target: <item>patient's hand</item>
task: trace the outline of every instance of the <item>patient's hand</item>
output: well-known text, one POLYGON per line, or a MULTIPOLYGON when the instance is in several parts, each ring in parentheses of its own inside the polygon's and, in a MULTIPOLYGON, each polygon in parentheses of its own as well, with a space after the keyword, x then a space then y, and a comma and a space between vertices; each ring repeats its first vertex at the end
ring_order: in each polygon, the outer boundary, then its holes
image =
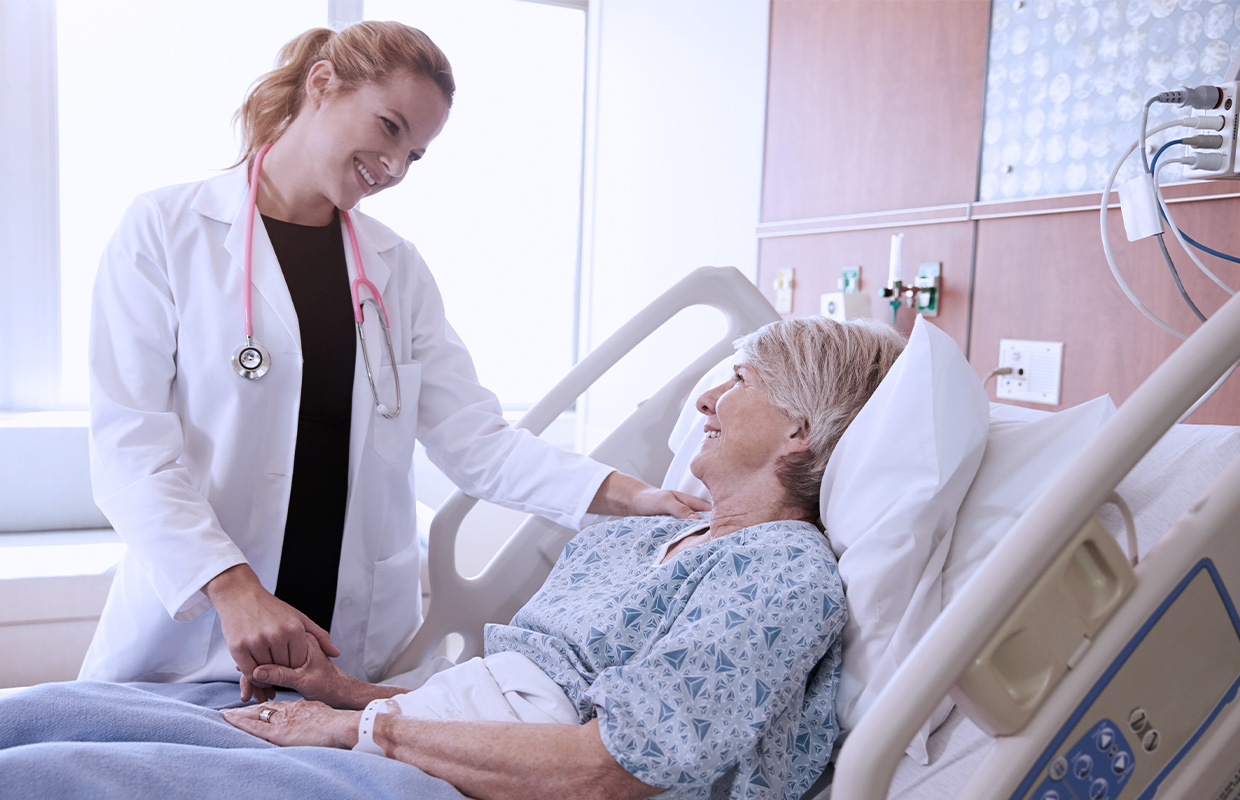
POLYGON ((238 728, 280 746, 310 746, 352 748, 357 742, 357 730, 361 715, 355 711, 335 710, 322 702, 304 701, 267 703, 222 711, 225 720, 238 728), (263 721, 262 715, 265 709, 271 710, 267 721, 263 721))
POLYGON ((390 696, 400 690, 386 691, 386 687, 379 687, 354 678, 343 671, 326 655, 313 635, 305 634, 307 655, 303 663, 294 668, 276 664, 265 664, 257 666, 250 677, 255 681, 266 685, 287 687, 296 691, 309 700, 319 700, 335 708, 362 709, 371 699, 390 696))

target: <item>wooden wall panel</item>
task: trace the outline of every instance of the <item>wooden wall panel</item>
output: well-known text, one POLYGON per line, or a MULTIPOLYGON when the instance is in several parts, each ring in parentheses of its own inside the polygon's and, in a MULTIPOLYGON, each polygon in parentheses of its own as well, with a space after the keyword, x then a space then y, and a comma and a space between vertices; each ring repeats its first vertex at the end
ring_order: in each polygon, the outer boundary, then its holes
MULTIPOLYGON (((1109 392, 1118 405, 1179 345, 1179 340, 1146 319, 1126 298, 1111 275, 1101 249, 1098 212, 1088 211, 981 220, 978 224, 977 260, 970 362, 983 378, 997 363, 1000 338, 1064 341, 1064 359, 1060 409, 1109 392)), ((1112 246, 1122 273, 1141 302, 1168 323, 1189 334, 1200 325, 1180 299, 1154 239, 1128 244, 1117 208, 1109 216, 1112 246)), ((1178 223, 1198 240, 1224 252, 1240 254, 1240 199, 1231 198, 1177 204, 1172 208, 1178 223)), ((1227 295, 1194 267, 1168 234, 1168 245, 1189 294, 1207 316, 1223 304, 1227 295)), ((1240 424, 1240 378, 1228 382, 1191 418, 1191 422, 1240 424)), ((1240 266, 1205 257, 1206 266, 1235 287, 1240 287, 1240 266)), ((994 399, 993 380, 986 387, 994 399)), ((1042 404, 1032 408, 1055 409, 1042 404)))
POLYGON ((762 220, 782 220, 972 201, 976 194, 990 0, 773 0, 762 220))
MULTIPOLYGON (((864 291, 877 293, 885 281, 891 233, 903 231, 906 277, 924 260, 943 262, 943 312, 934 322, 962 345, 980 378, 996 366, 1001 337, 1065 342, 1061 409, 1108 392, 1120 404, 1180 343, 1147 320, 1126 300, 1107 268, 1100 244, 1096 194, 976 204, 990 0, 772 0, 767 129, 759 245, 758 284, 772 298, 775 269, 793 267, 796 280, 793 315, 818 313, 821 293, 835 290, 842 265, 861 264, 864 291)), ((1127 243, 1117 208, 1111 218, 1112 241, 1124 274, 1146 306, 1183 331, 1195 330, 1199 324, 1180 300, 1154 241, 1127 243)), ((1240 183, 1220 182, 1170 187, 1167 194, 1189 199, 1173 206, 1179 224, 1197 238, 1226 253, 1240 254, 1240 197, 1192 198, 1240 192, 1240 183)), ((1223 303, 1227 295, 1197 271, 1168 235, 1168 241, 1189 292, 1207 316, 1223 303)), ((1191 418, 1193 422, 1240 425, 1240 375, 1225 386, 1191 418)), ((1210 260, 1219 275, 1240 288, 1240 265, 1210 260)), ((914 317, 902 309, 897 326, 907 333, 914 317)), ((875 317, 889 319, 880 297, 874 296, 875 317)))
MULTIPOLYGON (((761 240, 759 250, 760 272, 759 285, 767 296, 773 300, 774 270, 784 267, 794 267, 793 315, 819 314, 821 293, 837 291, 837 283, 844 265, 860 265, 862 269, 862 291, 870 294, 874 318, 891 321, 891 310, 879 293, 887 279, 891 235, 902 230, 905 234, 902 249, 906 276, 909 281, 915 276, 917 265, 924 261, 939 261, 942 265, 943 294, 940 315, 930 320, 954 338, 963 350, 966 345, 967 312, 973 229, 973 224, 965 222, 918 226, 901 229, 876 229, 820 234, 765 238, 761 240)), ((902 307, 897 316, 896 328, 907 334, 911 329, 915 316, 907 307, 902 307)))

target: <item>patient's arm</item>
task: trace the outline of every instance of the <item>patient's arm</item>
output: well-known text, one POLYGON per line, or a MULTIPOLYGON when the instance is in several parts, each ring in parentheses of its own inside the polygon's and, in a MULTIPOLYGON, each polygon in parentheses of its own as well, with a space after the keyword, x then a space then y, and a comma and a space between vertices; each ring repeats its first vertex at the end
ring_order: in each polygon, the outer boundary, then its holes
MULTIPOLYGON (((451 784, 467 796, 481 800, 544 800, 555 797, 632 799, 649 797, 663 790, 645 784, 622 768, 604 747, 596 721, 581 725, 423 720, 394 714, 378 714, 372 739, 390 758, 401 760, 451 784)), ((350 748, 358 742, 359 713, 332 709, 319 702, 299 701, 288 703, 273 703, 226 710, 223 714, 232 725, 281 746, 320 746, 350 748), (267 723, 260 718, 264 706, 278 709, 267 723)))
POLYGON ((481 722, 451 722, 433 721, 382 713, 376 718, 374 741, 391 757, 413 764, 425 772, 449 782, 466 796, 487 800, 503 798, 541 800, 548 798, 646 798, 663 791, 644 783, 623 769, 602 744, 597 721, 581 725, 481 722))
POLYGON ((286 687, 296 691, 309 700, 317 700, 339 709, 363 709, 371 700, 395 696, 409 690, 397 687, 372 684, 348 675, 326 656, 315 638, 307 634, 307 658, 301 666, 294 668, 271 664, 261 665, 255 669, 252 677, 266 685, 286 687))

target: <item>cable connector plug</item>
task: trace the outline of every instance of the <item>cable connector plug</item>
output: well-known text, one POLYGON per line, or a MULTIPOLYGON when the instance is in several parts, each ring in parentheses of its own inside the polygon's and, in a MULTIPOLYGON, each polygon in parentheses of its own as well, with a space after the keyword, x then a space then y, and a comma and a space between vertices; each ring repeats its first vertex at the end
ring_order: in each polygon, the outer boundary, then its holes
POLYGON ((1200 116, 1187 117, 1180 121, 1181 127, 1199 129, 1220 131, 1226 126, 1226 118, 1221 115, 1202 115, 1200 116))
POLYGON ((1214 152, 1208 153, 1196 153, 1185 156, 1181 160, 1185 167, 1211 171, 1222 169, 1226 162, 1225 157, 1222 153, 1214 152))
POLYGON ((1218 86, 1208 85, 1194 87, 1182 87, 1181 89, 1160 93, 1153 98, 1153 102, 1168 103, 1200 109, 1214 109, 1222 103, 1222 91, 1218 86))
POLYGON ((1182 144, 1191 147, 1202 149, 1217 149, 1223 147, 1223 136, 1215 134, 1199 134, 1182 138, 1182 144))

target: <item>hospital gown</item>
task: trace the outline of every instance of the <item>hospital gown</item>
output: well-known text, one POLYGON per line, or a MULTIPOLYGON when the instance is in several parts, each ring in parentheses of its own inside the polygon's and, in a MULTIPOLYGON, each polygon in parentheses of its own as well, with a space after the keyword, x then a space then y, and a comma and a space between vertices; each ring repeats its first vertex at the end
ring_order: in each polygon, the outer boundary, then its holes
POLYGON ((646 783, 670 789, 661 797, 704 798, 725 794, 733 798, 801 797, 822 771, 839 731, 834 706, 841 666, 841 633, 846 617, 844 594, 834 557, 823 534, 809 523, 784 521, 761 524, 688 548, 659 566, 662 546, 702 523, 665 517, 624 519, 587 528, 568 544, 544 585, 507 626, 493 625, 486 629, 486 652, 515 651, 527 656, 563 687, 585 722, 597 715, 604 745, 623 768, 646 783))

